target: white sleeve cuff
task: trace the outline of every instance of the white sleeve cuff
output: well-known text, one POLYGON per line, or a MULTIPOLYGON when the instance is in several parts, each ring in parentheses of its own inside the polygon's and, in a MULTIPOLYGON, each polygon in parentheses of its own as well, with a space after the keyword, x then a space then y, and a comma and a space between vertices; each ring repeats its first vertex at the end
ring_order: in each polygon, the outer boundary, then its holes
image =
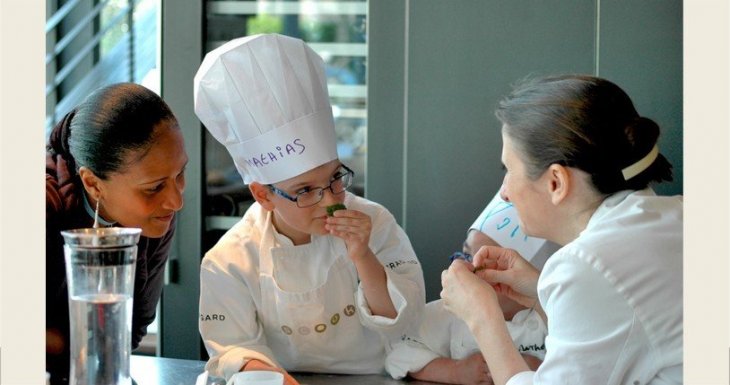
POLYGON ((531 385, 533 384, 535 372, 531 371, 524 371, 517 374, 513 376, 507 381, 506 385, 531 385))
POLYGON ((417 344, 417 342, 403 342, 398 344, 396 348, 388 354, 385 364, 386 371, 395 379, 401 379, 407 376, 409 372, 411 373, 419 371, 429 363, 440 356, 424 347, 411 346, 411 344, 417 344))
POLYGON ((264 354, 257 351, 240 347, 236 347, 226 352, 216 360, 209 360, 206 366, 206 370, 210 372, 213 376, 223 377, 227 380, 236 373, 240 372, 241 367, 247 362, 252 359, 256 359, 266 363, 274 367, 279 367, 279 365, 264 354))
POLYGON ((377 315, 373 315, 363 291, 362 284, 358 285, 357 296, 357 304, 361 319, 364 325, 379 328, 387 328, 396 324, 401 319, 407 304, 407 300, 393 281, 399 278, 397 274, 390 274, 386 268, 387 286, 388 292, 397 314, 393 319, 377 315))

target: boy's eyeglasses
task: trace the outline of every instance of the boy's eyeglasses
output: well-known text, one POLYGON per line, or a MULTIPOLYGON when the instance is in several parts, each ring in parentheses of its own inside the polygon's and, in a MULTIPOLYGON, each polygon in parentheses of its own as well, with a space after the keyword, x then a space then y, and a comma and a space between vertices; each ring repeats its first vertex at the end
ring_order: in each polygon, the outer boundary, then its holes
POLYGON ((347 188, 351 186, 353 180, 354 172, 345 165, 341 165, 341 167, 333 177, 329 185, 325 187, 318 187, 304 190, 296 194, 296 196, 292 196, 280 189, 272 185, 268 185, 270 190, 280 196, 296 203, 298 207, 303 208, 312 206, 320 202, 323 198, 325 189, 329 189, 334 194, 339 194, 344 192, 347 188))

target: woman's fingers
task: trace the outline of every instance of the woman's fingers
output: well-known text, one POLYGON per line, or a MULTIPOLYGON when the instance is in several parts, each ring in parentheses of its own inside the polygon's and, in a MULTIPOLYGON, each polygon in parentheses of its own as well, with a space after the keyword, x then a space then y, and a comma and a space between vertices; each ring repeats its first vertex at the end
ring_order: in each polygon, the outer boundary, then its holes
POLYGON ((485 266, 486 268, 504 270, 510 268, 522 258, 515 250, 494 246, 482 246, 474 256, 473 262, 476 267, 485 266))
POLYGON ((493 285, 502 283, 506 284, 510 284, 511 280, 511 271, 507 270, 497 270, 493 268, 487 268, 485 269, 481 269, 475 272, 479 277, 493 285))

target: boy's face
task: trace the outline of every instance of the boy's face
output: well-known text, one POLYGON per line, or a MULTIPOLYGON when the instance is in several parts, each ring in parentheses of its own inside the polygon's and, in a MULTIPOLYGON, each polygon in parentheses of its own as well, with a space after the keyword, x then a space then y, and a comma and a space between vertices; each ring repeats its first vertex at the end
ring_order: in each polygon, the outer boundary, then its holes
POLYGON ((471 228, 468 232, 467 237, 463 244, 462 252, 468 253, 472 255, 476 254, 482 246, 501 246, 490 237, 480 231, 471 228))
POLYGON ((327 216, 326 207, 338 203, 343 203, 346 193, 334 194, 327 187, 343 165, 336 159, 293 178, 274 184, 293 198, 300 192, 319 187, 324 188, 322 200, 315 205, 302 208, 297 206, 297 203, 280 196, 273 192, 268 195, 273 206, 274 218, 274 224, 278 232, 288 237, 297 245, 310 242, 310 234, 324 235, 329 233, 325 230, 325 223, 327 216))

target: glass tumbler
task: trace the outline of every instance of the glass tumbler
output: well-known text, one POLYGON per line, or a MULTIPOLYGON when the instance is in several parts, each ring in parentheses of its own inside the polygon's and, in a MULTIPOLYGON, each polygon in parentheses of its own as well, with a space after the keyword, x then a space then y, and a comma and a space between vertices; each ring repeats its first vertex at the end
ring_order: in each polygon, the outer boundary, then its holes
POLYGON ((131 351, 131 329, 135 266, 137 247, 141 229, 113 227, 76 229, 61 232, 65 242, 64 248, 69 300, 70 334, 70 385, 132 385, 129 367, 131 351))

